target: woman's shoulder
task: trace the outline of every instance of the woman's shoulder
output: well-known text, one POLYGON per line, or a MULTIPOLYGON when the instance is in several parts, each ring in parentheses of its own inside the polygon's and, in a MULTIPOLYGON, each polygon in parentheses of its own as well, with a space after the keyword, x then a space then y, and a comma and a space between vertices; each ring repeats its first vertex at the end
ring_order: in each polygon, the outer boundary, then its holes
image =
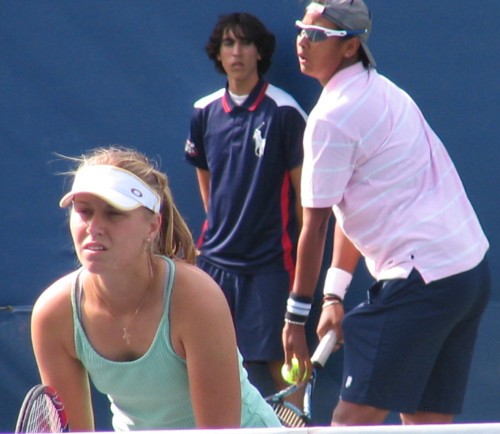
POLYGON ((176 291, 181 297, 191 301, 195 297, 198 301, 203 302, 217 303, 217 300, 225 300, 221 289, 215 281, 205 272, 196 266, 183 261, 176 260, 174 261, 175 271, 175 288, 180 291, 176 291))
POLYGON ((209 275, 197 267, 181 261, 175 261, 176 271, 174 283, 170 313, 171 339, 174 349, 182 358, 186 358, 186 347, 194 347, 198 349, 210 345, 209 342, 216 342, 213 344, 218 346, 222 331, 227 342, 228 334, 232 324, 232 320, 227 301, 221 289, 209 275))
POLYGON ((38 358, 46 360, 57 360, 58 366, 63 366, 65 357, 69 355, 76 360, 73 335, 73 313, 71 301, 71 292, 76 273, 71 273, 60 278, 43 291, 35 303, 31 318, 31 332, 33 347, 38 358))
POLYGON ((174 263, 176 277, 186 281, 193 282, 198 282, 217 285, 215 282, 207 273, 197 266, 189 263, 183 260, 173 260, 173 265, 174 263))
POLYGON ((38 317, 56 318, 66 314, 71 311, 71 291, 78 271, 75 271, 60 278, 53 283, 42 292, 36 301, 33 310, 33 316, 38 317))

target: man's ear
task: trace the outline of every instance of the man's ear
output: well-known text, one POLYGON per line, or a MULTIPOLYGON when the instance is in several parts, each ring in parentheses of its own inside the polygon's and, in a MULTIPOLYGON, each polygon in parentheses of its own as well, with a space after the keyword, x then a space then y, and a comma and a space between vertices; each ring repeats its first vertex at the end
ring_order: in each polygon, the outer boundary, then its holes
POLYGON ((351 38, 346 41, 345 42, 344 57, 346 58, 350 58, 357 54, 359 50, 360 46, 360 42, 359 38, 351 38))

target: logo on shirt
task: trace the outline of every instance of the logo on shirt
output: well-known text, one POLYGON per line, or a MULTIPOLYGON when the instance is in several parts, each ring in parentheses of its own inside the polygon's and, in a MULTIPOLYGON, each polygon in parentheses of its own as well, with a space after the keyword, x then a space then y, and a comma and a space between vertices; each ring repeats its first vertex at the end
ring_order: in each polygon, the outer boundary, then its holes
POLYGON ((264 153, 266 143, 266 139, 262 137, 262 133, 261 129, 265 126, 265 122, 262 122, 254 131, 253 135, 253 139, 255 143, 255 152, 256 156, 260 158, 264 153))
POLYGON ((350 388, 350 385, 351 387, 353 381, 353 377, 352 376, 348 376, 345 382, 345 388, 350 388))
POLYGON ((187 139, 185 145, 185 152, 188 156, 193 157, 198 155, 198 152, 194 143, 187 139))

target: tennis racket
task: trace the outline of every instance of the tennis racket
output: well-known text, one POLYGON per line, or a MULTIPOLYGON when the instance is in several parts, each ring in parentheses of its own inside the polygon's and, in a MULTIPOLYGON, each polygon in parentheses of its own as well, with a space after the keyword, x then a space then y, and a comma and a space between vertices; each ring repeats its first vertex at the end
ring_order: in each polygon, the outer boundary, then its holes
POLYGON ((312 394, 318 370, 324 367, 337 341, 337 337, 334 330, 330 330, 321 340, 319 344, 311 358, 313 369, 311 376, 305 387, 303 406, 303 411, 285 400, 285 398, 298 390, 301 386, 293 384, 282 390, 266 398, 266 401, 271 405, 283 426, 288 427, 302 427, 309 426, 312 421, 312 394))
POLYGON ((69 431, 67 418, 64 406, 55 389, 49 386, 43 385, 36 385, 27 394, 21 407, 15 430, 15 433, 50 433, 65 432, 69 431))

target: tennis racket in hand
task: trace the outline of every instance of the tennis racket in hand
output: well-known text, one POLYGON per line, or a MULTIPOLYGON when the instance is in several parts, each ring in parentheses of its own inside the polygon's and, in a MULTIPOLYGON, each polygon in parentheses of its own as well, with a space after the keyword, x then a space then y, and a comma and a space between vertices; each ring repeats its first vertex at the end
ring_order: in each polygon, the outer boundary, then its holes
POLYGON ((27 394, 22 404, 15 429, 15 433, 52 433, 65 432, 69 431, 67 418, 64 406, 55 389, 49 386, 43 385, 35 385, 27 394))
POLYGON ((293 384, 282 390, 266 398, 266 400, 273 408, 283 426, 288 427, 300 427, 309 426, 312 421, 312 411, 311 407, 312 399, 312 395, 317 373, 326 363, 337 341, 337 337, 334 330, 330 330, 321 340, 311 358, 313 369, 311 376, 305 386, 303 406, 303 411, 284 399, 298 390, 302 386, 297 384, 293 384))

